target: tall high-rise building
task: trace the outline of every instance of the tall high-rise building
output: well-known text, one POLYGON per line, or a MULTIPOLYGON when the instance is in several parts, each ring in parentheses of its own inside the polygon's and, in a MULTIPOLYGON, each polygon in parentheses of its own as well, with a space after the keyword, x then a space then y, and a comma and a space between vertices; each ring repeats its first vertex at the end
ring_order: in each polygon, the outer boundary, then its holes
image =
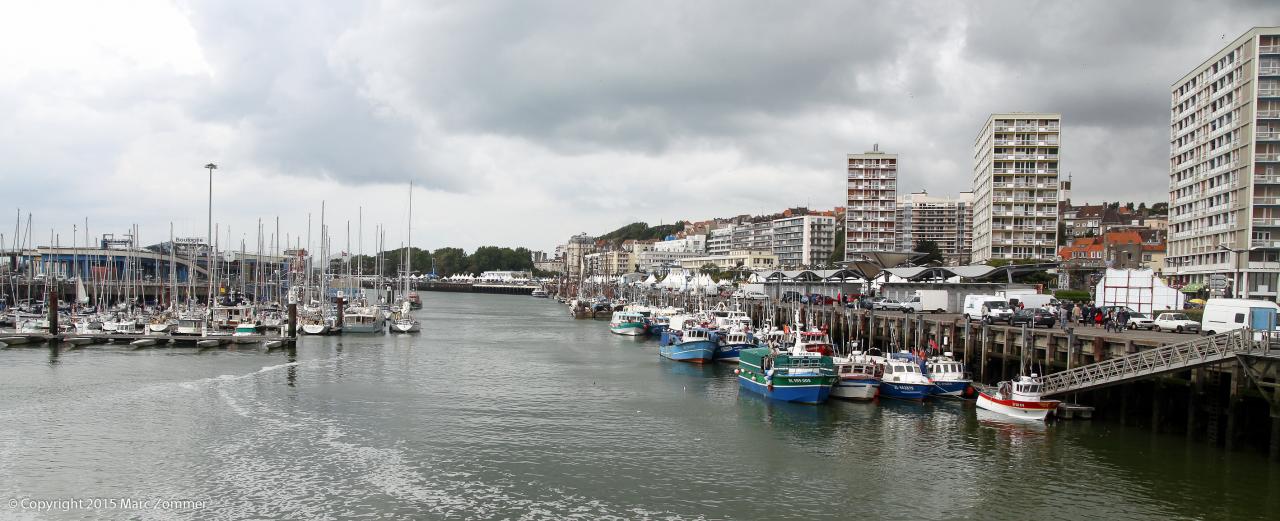
POLYGON ((1164 272, 1183 284, 1210 283, 1211 275, 1224 274, 1231 280, 1233 296, 1275 298, 1280 281, 1280 129, 1280 27, 1256 27, 1229 43, 1172 85, 1169 181, 1170 197, 1168 246, 1164 272))
POLYGON ((972 246, 973 196, 972 192, 962 192, 956 197, 933 196, 924 191, 898 197, 896 213, 896 250, 901 251, 913 251, 921 241, 931 241, 937 244, 948 265, 968 265, 972 246))
POLYGON ((898 159, 896 154, 889 154, 879 151, 878 144, 871 151, 861 154, 847 154, 847 198, 845 236, 846 261, 858 252, 873 251, 892 251, 895 246, 895 204, 897 192, 898 159))
POLYGON ((972 262, 980 263, 995 259, 1056 259, 1056 239, 1058 218, 1061 115, 1052 113, 997 113, 989 117, 974 142, 974 196, 972 262))
POLYGON ((815 215, 802 215, 777 219, 772 222, 772 251, 780 267, 793 268, 801 266, 816 267, 827 264, 834 251, 835 242, 835 217, 815 215))

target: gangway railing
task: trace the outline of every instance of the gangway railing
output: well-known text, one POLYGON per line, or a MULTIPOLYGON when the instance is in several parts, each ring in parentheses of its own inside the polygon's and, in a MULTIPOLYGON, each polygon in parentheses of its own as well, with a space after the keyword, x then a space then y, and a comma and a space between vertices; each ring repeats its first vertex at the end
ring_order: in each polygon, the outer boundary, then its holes
POLYGON ((1208 336, 1199 336, 1191 340, 1147 350, 1039 377, 1042 394, 1050 395, 1087 390, 1220 362, 1232 359, 1239 355, 1263 355, 1280 357, 1280 336, 1249 329, 1239 329, 1229 332, 1208 336))

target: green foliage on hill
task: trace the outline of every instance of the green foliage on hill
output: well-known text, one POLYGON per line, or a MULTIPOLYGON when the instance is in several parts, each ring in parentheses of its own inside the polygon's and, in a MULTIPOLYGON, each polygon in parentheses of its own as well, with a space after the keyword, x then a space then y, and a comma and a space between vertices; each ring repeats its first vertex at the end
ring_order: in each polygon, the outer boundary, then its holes
POLYGON ((685 221, 678 221, 673 224, 650 227, 647 223, 641 222, 632 223, 600 236, 598 239, 617 244, 627 240, 642 240, 661 239, 684 229, 685 221))

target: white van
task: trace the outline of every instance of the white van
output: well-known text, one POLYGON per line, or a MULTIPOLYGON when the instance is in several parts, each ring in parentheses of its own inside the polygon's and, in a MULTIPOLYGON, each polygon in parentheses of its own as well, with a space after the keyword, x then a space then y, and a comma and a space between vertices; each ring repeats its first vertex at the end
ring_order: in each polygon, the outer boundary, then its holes
POLYGON ((1017 299, 1023 306, 1026 309, 1047 308, 1058 309, 1060 303, 1053 295, 1043 294, 1028 294, 1010 297, 1013 299, 1017 299))
POLYGON ((1211 335, 1248 327, 1257 330, 1280 330, 1277 320, 1277 314, 1280 310, 1280 305, 1270 301, 1245 299, 1211 298, 1206 302, 1201 323, 1201 331, 1211 335))
POLYGON ((986 319, 992 322, 996 321, 1009 322, 1014 312, 1005 298, 992 295, 966 295, 962 312, 966 320, 986 319))

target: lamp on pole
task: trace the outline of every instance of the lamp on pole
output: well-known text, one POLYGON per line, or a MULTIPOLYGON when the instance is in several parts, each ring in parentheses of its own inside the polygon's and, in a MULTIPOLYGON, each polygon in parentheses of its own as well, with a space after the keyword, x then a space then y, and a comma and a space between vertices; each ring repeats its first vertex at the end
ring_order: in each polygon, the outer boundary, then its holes
POLYGON ((209 192, 208 193, 208 223, 207 242, 208 254, 206 260, 206 273, 208 281, 208 295, 206 304, 212 310, 213 283, 212 279, 213 275, 211 269, 213 256, 212 221, 212 180, 213 170, 217 169, 217 164, 210 162, 204 166, 208 171, 209 192))
MULTIPOLYGON (((1248 248, 1236 249, 1231 248, 1223 244, 1219 244, 1217 249, 1233 253, 1232 271, 1233 275, 1232 281, 1233 287, 1233 297, 1238 298, 1243 298, 1241 289, 1244 285, 1241 281, 1241 270, 1239 264, 1239 254, 1246 253, 1257 249, 1253 247, 1248 248)), ((1247 293, 1247 288, 1245 288, 1244 293, 1247 293)))

